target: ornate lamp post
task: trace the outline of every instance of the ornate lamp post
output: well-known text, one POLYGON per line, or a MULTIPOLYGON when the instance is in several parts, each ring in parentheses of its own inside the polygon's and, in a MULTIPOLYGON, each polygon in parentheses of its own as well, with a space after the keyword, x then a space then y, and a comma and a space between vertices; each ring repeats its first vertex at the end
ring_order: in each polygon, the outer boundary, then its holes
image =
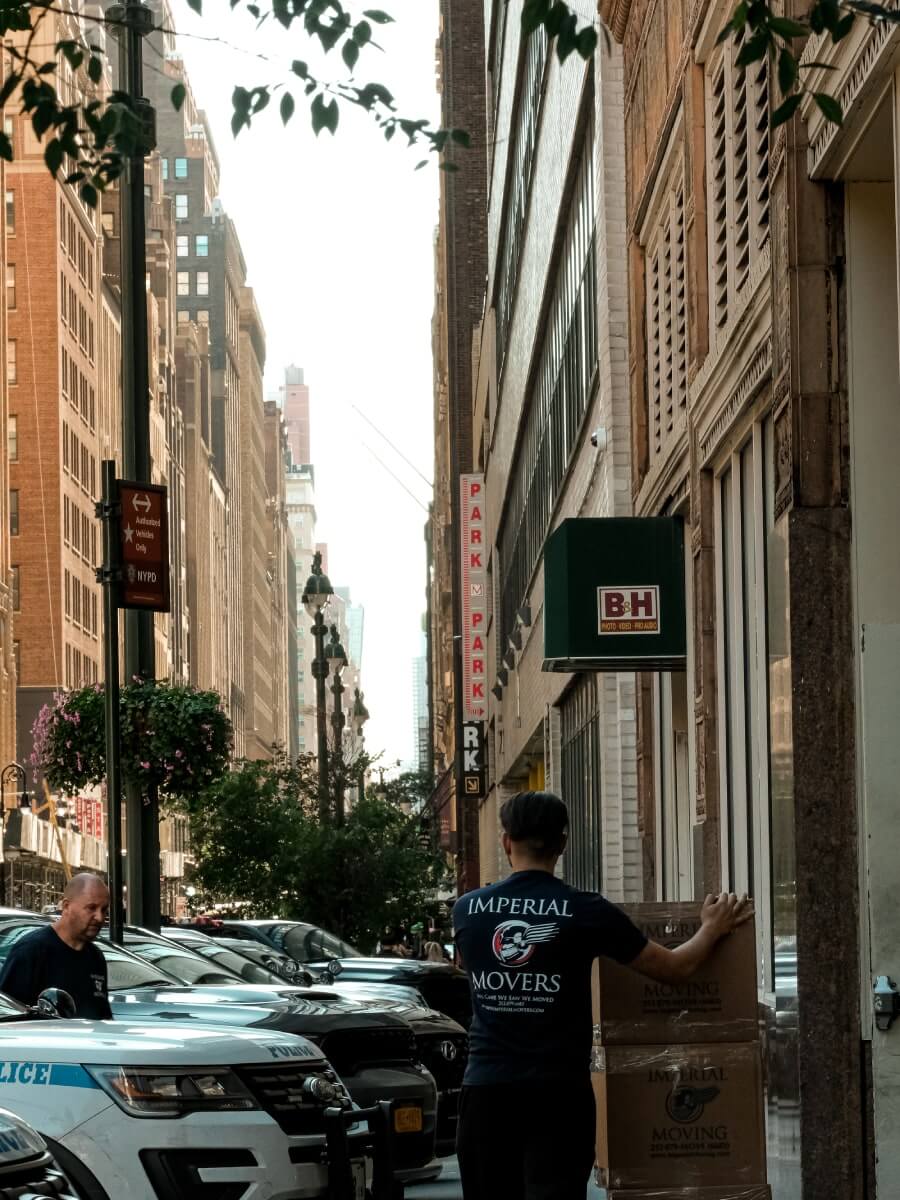
MULTIPOLYGON (((360 689, 356 688, 354 694, 354 701, 351 712, 352 719, 360 744, 362 743, 364 725, 368 720, 370 715, 363 701, 363 694, 360 689)), ((358 790, 360 800, 365 800, 365 765, 360 768, 358 790)))
POLYGON ((313 674, 316 681, 317 745, 320 819, 327 821, 329 814, 327 733, 326 728, 326 681, 328 673, 328 664, 324 652, 325 623, 324 610, 333 596, 333 590, 327 576, 323 573, 321 553, 316 552, 313 559, 312 570, 305 587, 302 601, 307 613, 313 621, 312 631, 315 639, 315 655, 312 666, 313 674))
POLYGON ((343 731, 346 721, 342 706, 343 686, 341 676, 348 662, 344 649, 339 639, 337 626, 332 625, 330 629, 331 639, 325 653, 326 661, 332 673, 333 710, 331 719, 333 732, 335 754, 341 758, 335 783, 336 824, 342 824, 344 815, 344 797, 342 768, 343 764, 343 731))

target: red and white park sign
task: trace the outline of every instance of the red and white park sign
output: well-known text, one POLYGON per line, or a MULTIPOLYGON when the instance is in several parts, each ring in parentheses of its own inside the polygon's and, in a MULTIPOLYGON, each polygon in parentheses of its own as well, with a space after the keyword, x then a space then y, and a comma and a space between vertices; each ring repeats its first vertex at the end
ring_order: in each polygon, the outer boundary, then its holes
POLYGON ((484 500, 484 476, 480 474, 463 474, 461 478, 461 569, 463 630, 462 635, 463 721, 478 721, 486 718, 487 666, 487 630, 488 608, 484 500))

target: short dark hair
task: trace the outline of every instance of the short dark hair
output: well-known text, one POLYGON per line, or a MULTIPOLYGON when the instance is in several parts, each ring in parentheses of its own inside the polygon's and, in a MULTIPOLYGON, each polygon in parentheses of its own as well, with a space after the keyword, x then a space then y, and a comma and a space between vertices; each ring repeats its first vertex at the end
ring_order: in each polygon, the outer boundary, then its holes
POLYGON ((500 820, 504 830, 512 842, 524 844, 533 855, 547 858, 560 854, 564 848, 569 824, 568 808, 559 796, 543 791, 527 791, 518 793, 505 801, 500 812, 500 820))

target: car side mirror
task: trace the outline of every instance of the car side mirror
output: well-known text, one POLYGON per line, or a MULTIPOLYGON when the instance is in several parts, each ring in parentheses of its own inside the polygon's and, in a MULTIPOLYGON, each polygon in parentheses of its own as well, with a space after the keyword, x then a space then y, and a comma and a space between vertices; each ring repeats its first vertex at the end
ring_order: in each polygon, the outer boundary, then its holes
POLYGON ((55 988, 50 988, 44 990, 39 996, 35 1010, 44 1015, 64 1019, 72 1019, 76 1017, 76 1005, 71 995, 63 989, 55 988))

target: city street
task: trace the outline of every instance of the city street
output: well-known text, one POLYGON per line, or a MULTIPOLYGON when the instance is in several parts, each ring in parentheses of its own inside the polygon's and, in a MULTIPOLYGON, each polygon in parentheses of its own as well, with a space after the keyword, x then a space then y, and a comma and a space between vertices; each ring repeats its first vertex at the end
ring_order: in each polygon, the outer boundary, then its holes
MULTIPOLYGON (((406 1190, 407 1200, 462 1200, 462 1193, 459 1175, 458 1166, 455 1160, 448 1160, 445 1164, 441 1177, 436 1181, 406 1190)), ((589 1186, 587 1194, 587 1200, 603 1200, 605 1193, 593 1186, 589 1186)))

